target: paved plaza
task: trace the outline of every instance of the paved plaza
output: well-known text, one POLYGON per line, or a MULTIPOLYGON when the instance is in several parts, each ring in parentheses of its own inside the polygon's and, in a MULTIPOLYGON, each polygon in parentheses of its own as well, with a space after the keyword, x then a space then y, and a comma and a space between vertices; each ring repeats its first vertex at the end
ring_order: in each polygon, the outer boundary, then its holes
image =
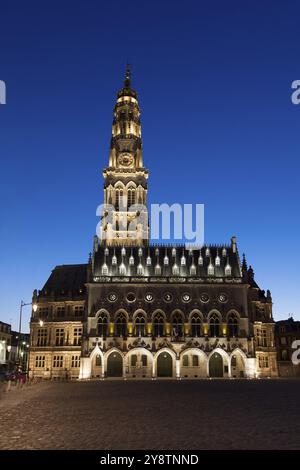
POLYGON ((0 449, 164 449, 168 450, 195 449, 300 449, 300 380, 295 379, 285 380, 216 380, 188 381, 163 380, 159 381, 122 381, 116 380, 63 383, 44 383, 28 386, 23 389, 1 394, 0 407, 0 449))

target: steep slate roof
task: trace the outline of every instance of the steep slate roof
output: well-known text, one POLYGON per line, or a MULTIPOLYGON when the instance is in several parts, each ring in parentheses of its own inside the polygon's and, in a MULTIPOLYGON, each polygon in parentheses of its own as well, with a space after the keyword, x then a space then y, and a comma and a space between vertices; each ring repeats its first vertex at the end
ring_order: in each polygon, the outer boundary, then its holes
POLYGON ((42 289, 41 293, 47 293, 54 292, 58 291, 68 293, 66 292, 78 293, 85 288, 85 284, 87 281, 87 264, 77 264, 75 265, 60 265, 55 267, 52 271, 50 276, 42 289))
POLYGON ((225 277, 225 267, 228 261, 231 268, 231 276, 226 277, 241 278, 240 262, 238 252, 234 252, 231 246, 204 246, 200 249, 190 249, 183 246, 174 245, 168 246, 163 245, 159 246, 152 245, 152 246, 140 248, 138 247, 125 247, 125 254, 122 254, 122 247, 115 247, 105 248, 99 245, 94 254, 94 263, 93 276, 103 276, 102 269, 104 263, 108 266, 108 276, 120 276, 120 268, 121 262, 126 266, 126 276, 137 276, 137 267, 140 263, 143 267, 143 276, 155 276, 155 267, 159 262, 162 276, 176 276, 173 271, 173 267, 175 263, 179 269, 179 276, 209 278, 213 277, 218 278, 225 277), (214 275, 208 275, 208 266, 211 262, 214 269, 214 275), (191 274, 190 269, 193 263, 196 268, 196 274, 191 274), (218 253, 220 260, 220 266, 216 265, 215 260, 218 253), (203 265, 199 265, 198 261, 200 253, 203 259, 203 265), (164 259, 167 254, 169 261, 169 265, 164 265, 164 259), (115 255, 117 259, 117 265, 112 265, 112 259, 115 255), (186 265, 181 265, 181 259, 183 255, 186 260, 186 265), (132 255, 135 264, 129 265, 129 259, 132 255), (151 257, 151 266, 147 265, 147 257, 151 257), (210 255, 206 256, 206 249, 209 249, 210 255), (174 256, 173 249, 176 249, 176 256, 174 256), (223 250, 226 250, 226 255, 223 256, 223 250))

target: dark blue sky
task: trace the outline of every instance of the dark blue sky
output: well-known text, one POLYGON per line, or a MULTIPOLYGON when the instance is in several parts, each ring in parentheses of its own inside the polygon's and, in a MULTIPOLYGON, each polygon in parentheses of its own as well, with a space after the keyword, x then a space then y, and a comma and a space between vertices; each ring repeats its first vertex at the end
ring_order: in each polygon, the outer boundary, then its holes
MULTIPOLYGON (((1 204, 0 253, 1 270, 0 287, 0 319, 11 322, 17 327, 19 300, 30 301, 33 288, 41 288, 55 265, 87 261, 97 221, 95 213, 97 204, 102 202, 102 168, 107 164, 113 107, 116 93, 122 82, 126 61, 133 63, 133 85, 137 89, 143 114, 144 164, 150 169, 149 202, 205 203, 205 238, 208 243, 226 243, 233 234, 237 234, 240 253, 246 251, 248 263, 252 264, 260 287, 272 290, 275 319, 285 318, 291 313, 300 320, 298 296, 299 286, 299 142, 300 106, 291 105, 291 82, 300 78, 299 46, 300 42, 300 1, 170 1, 158 2, 52 1, 2 2, 0 8, 0 80, 5 80, 7 87, 7 104, 0 107, 1 204)), ((27 306, 23 325, 28 322, 31 310, 27 306)))

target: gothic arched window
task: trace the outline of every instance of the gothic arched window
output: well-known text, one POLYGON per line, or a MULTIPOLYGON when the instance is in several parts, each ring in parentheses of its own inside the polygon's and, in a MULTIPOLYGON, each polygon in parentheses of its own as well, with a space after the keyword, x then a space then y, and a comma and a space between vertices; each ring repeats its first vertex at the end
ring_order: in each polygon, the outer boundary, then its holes
POLYGON ((172 325, 173 335, 179 337, 183 336, 183 319, 181 313, 177 312, 173 315, 172 320, 172 325))
POLYGON ((137 315, 135 319, 135 331, 134 329, 135 336, 137 336, 141 337, 145 336, 145 325, 146 323, 144 315, 141 313, 137 315))
POLYGON ((124 313, 120 313, 117 318, 115 324, 116 322, 116 336, 122 337, 127 336, 127 321, 126 316, 124 313))
POLYGON ((100 337, 104 337, 104 339, 107 335, 108 329, 108 320, 106 315, 105 314, 98 316, 97 327, 97 335, 100 337))
POLYGON ((134 187, 129 187, 127 191, 127 204, 128 208, 129 208, 136 203, 136 191, 134 187))
POLYGON ((160 314, 156 314, 153 321, 153 332, 155 337, 165 336, 164 335, 164 330, 165 324, 164 317, 163 315, 159 313, 160 314))
POLYGON ((215 312, 214 314, 212 314, 209 320, 209 328, 210 336, 213 337, 219 337, 220 335, 220 321, 218 316, 215 312))
POLYGON ((196 337, 200 337, 201 335, 201 331, 202 327, 201 316, 200 318, 199 314, 196 313, 192 316, 191 321, 191 336, 196 337))
POLYGON ((238 320, 237 316, 233 313, 231 313, 228 318, 227 329, 229 338, 230 337, 234 337, 238 336, 238 320))

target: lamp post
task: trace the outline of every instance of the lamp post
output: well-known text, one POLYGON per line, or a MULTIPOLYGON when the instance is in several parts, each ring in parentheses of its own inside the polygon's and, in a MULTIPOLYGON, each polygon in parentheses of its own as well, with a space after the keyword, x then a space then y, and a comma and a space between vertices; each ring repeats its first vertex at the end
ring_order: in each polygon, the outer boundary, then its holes
POLYGON ((30 305, 32 305, 33 311, 36 312, 38 307, 36 306, 38 305, 32 302, 28 303, 23 302, 23 300, 21 300, 19 315, 19 323, 18 342, 18 355, 17 353, 18 366, 20 366, 20 362, 21 344, 21 338, 22 320, 22 315, 23 307, 30 305))

